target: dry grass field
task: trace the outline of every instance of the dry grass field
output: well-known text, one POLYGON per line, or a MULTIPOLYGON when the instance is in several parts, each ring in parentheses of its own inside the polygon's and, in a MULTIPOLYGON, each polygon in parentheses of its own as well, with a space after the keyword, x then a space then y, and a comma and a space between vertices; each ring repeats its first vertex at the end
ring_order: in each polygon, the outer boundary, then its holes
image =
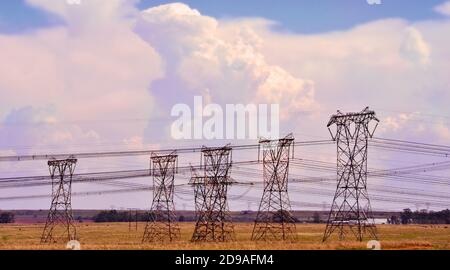
MULTIPOLYGON (((294 242, 254 242, 249 240, 251 235, 252 223, 235 223, 236 241, 225 243, 193 243, 189 242, 193 229, 194 223, 181 223, 182 240, 174 243, 159 243, 142 245, 140 242, 144 227, 144 223, 139 223, 137 232, 134 228, 130 231, 127 223, 82 223, 77 225, 77 230, 81 245, 81 249, 93 250, 132 249, 156 249, 191 250, 200 249, 241 250, 288 249, 296 250, 315 249, 366 249, 366 242, 346 241, 339 242, 335 238, 321 244, 324 224, 297 224, 298 241, 294 242)), ((450 226, 444 225, 380 225, 378 228, 382 249, 450 249, 450 226)), ((15 224, 13 225, 0 225, 0 249, 25 249, 29 250, 44 249, 65 249, 65 243, 41 245, 39 241, 43 226, 42 224, 34 225, 25 225, 15 224)))

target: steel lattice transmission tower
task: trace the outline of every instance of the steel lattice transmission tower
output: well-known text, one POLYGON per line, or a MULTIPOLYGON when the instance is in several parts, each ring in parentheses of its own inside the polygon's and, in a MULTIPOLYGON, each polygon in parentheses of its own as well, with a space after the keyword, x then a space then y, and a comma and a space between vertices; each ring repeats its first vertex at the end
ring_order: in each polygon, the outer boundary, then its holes
POLYGON ((326 228, 323 239, 325 241, 337 230, 341 240, 345 238, 348 233, 352 234, 361 242, 366 234, 370 235, 372 239, 377 239, 377 233, 372 213, 369 197, 367 190, 367 165, 368 139, 372 137, 375 131, 379 121, 376 116, 374 111, 370 111, 368 107, 360 113, 350 113, 344 114, 340 112, 332 116, 327 126, 333 139, 337 142, 337 187, 331 208, 326 228), (330 129, 333 125, 336 128, 334 132, 330 129))
POLYGON ((197 219, 195 229, 191 241, 197 242, 198 241, 209 242, 214 241, 221 242, 234 240, 234 230, 229 213, 227 201, 227 195, 228 187, 232 182, 229 176, 232 164, 232 148, 228 146, 220 148, 203 148, 201 152, 204 164, 201 166, 204 171, 204 175, 200 176, 194 171, 190 182, 194 189, 195 198, 196 218, 197 219))
POLYGON ((290 201, 288 195, 288 180, 290 155, 294 140, 292 133, 280 140, 260 140, 260 145, 262 145, 263 161, 263 168, 264 188, 257 216, 255 222, 252 234, 252 240, 296 240, 296 233, 295 220, 291 213, 290 201))
POLYGON ((73 174, 77 163, 77 159, 70 158, 63 160, 52 160, 48 161, 49 170, 52 181, 52 200, 46 223, 41 238, 41 243, 62 242, 66 242, 77 239, 76 230, 73 219, 71 204, 71 187, 73 174))
POLYGON ((176 222, 175 208, 173 200, 174 192, 174 181, 177 165, 177 160, 178 156, 174 154, 168 155, 153 155, 151 158, 154 191, 153 196, 153 200, 149 216, 142 239, 142 242, 155 242, 174 241, 180 239, 180 229, 176 222))

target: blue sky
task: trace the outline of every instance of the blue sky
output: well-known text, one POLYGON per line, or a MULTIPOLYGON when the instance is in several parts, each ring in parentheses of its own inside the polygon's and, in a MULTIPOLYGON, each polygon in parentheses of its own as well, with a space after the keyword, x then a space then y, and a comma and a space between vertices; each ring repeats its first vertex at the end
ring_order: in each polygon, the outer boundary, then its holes
POLYGON ((0 2, 0 32, 9 34, 31 30, 35 28, 43 27, 48 26, 54 24, 58 22, 57 18, 37 9, 28 6, 25 2, 25 0, 5 0, 0 2))
MULTIPOLYGON (((307 0, 283 0, 279 1, 267 0, 248 0, 236 2, 227 0, 187 0, 183 2, 198 10, 203 14, 219 18, 250 17, 261 17, 279 22, 279 30, 307 34, 347 29, 358 24, 384 18, 402 18, 412 21, 441 18, 441 16, 433 11, 433 7, 446 1, 440 0, 383 0, 381 5, 370 5, 364 0, 307 0)), ((25 0, 3 0, 0 4, 0 32, 9 34, 26 31, 59 23, 58 18, 26 5, 25 0)), ((139 8, 143 9, 161 4, 173 2, 164 0, 143 0, 138 4, 139 8)))

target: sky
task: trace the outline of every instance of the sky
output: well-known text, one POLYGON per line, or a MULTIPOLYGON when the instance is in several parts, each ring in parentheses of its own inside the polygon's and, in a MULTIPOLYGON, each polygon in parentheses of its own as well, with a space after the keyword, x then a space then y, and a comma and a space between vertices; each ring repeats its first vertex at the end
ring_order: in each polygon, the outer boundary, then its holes
MULTIPOLYGON (((175 104, 185 104, 192 108, 195 96, 203 96, 205 103, 226 104, 280 104, 280 134, 293 133, 297 140, 315 140, 330 139, 325 123, 336 110, 359 111, 368 106, 376 111, 381 122, 376 134, 380 137, 450 145, 450 75, 450 1, 382 0, 380 5, 369 5, 366 0, 270 1, 265 0, 229 1, 187 1, 81 0, 79 4, 65 0, 8 0, 0 2, 0 156, 24 154, 143 149, 154 149, 175 146, 223 145, 229 141, 187 140, 173 140, 170 131, 172 121, 171 110, 175 104)), ((147 207, 152 195, 146 193, 82 197, 74 197, 74 208, 147 207)), ((148 164, 148 157, 80 161, 76 172, 83 172, 145 168, 148 164)), ((393 168, 443 160, 374 150, 368 160, 374 168, 393 168)), ((0 177, 49 174, 45 162, 0 163, 0 177)), ((335 163, 335 147, 322 146, 295 152, 299 157, 335 163)), ((0 201, 0 209, 48 208, 49 199, 0 201)), ((376 180, 375 186, 391 186, 436 192, 450 192, 449 187, 429 186, 376 180)), ((50 193, 48 187, 34 187, 26 189, 0 189, 0 197, 50 193)), ((303 202, 331 203, 328 196, 313 196, 298 192, 291 195, 291 200, 303 202)), ((413 202, 396 205, 375 201, 374 209, 417 207, 413 202)), ((73 189, 80 192, 106 188, 101 185, 79 185, 73 189)), ((190 196, 176 200, 178 207, 192 207, 190 196)), ((247 202, 230 202, 236 209, 249 208, 247 202)), ((199 157, 184 157, 182 163, 186 165, 199 157)), ((294 173, 316 177, 316 172, 300 171, 294 173)), ((252 190, 249 195, 258 198, 260 191, 252 190)), ((246 191, 235 187, 236 196, 246 191)), ((144 184, 149 184, 149 179, 137 179, 144 184)))
MULTIPOLYGON (((401 0, 384 0, 381 5, 369 5, 365 0, 343 0, 339 1, 325 0, 312 1, 304 0, 285 0, 277 4, 270 0, 249 0, 243 1, 237 5, 225 0, 191 0, 184 3, 206 15, 220 19, 246 17, 260 17, 275 21, 279 24, 275 29, 282 31, 309 34, 348 29, 355 25, 385 18, 403 18, 409 21, 414 21, 445 18, 442 14, 437 13, 432 9, 444 1, 440 0, 419 1, 401 0)), ((7 0, 1 2, 0 19, 0 31, 4 33, 17 33, 43 27, 64 23, 56 16, 45 11, 31 7, 23 0, 7 0)), ((137 3, 137 7, 142 10, 154 6, 171 3, 170 1, 160 0, 142 0, 137 3)))

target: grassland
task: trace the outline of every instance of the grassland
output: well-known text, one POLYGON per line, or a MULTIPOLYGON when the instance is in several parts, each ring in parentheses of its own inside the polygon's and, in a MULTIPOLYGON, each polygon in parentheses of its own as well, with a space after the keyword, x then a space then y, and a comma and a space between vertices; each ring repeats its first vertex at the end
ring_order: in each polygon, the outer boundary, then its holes
MULTIPOLYGON (((180 223, 182 235, 180 241, 170 243, 140 244, 145 223, 139 223, 136 231, 134 227, 129 230, 128 223, 82 223, 77 225, 77 232, 83 249, 91 250, 134 249, 169 249, 176 250, 217 249, 226 250, 230 249, 243 250, 286 249, 294 250, 317 249, 366 249, 366 242, 346 241, 337 241, 337 239, 331 239, 325 243, 321 242, 324 226, 320 224, 297 224, 298 241, 292 242, 254 242, 249 240, 251 235, 252 223, 235 223, 236 241, 225 243, 193 243, 189 241, 195 224, 189 223, 180 223)), ((450 226, 442 225, 380 225, 378 228, 379 236, 383 249, 450 249, 450 226)), ((39 240, 43 228, 43 224, 29 225, 12 224, 14 225, 0 225, 0 249, 25 249, 29 250, 44 249, 65 249, 65 243, 40 245, 39 240)))

